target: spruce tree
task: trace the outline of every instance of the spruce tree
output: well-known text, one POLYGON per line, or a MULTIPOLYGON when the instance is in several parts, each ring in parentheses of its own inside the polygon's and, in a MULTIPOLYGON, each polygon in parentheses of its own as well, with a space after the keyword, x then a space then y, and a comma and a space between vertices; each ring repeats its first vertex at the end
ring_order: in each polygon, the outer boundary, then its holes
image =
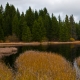
POLYGON ((24 13, 23 11, 20 17, 19 24, 19 38, 22 42, 22 33, 23 25, 25 21, 25 18, 24 13))
POLYGON ((70 17, 70 22, 71 34, 71 38, 77 39, 76 32, 76 30, 74 18, 72 14, 70 17))
POLYGON ((30 29, 27 25, 25 21, 23 24, 22 37, 22 41, 26 42, 30 42, 32 39, 32 37, 30 29))
POLYGON ((63 34, 63 30, 64 32, 63 27, 60 15, 59 16, 58 18, 59 22, 58 21, 59 29, 59 41, 63 41, 63 36, 64 38, 63 34))
POLYGON ((0 25, 0 40, 4 40, 4 35, 3 30, 0 25))
POLYGON ((17 16, 16 13, 13 19, 12 26, 12 34, 16 35, 19 39, 19 21, 17 16))
POLYGON ((59 36, 59 32, 58 34, 59 31, 58 22, 55 16, 54 17, 52 13, 52 20, 51 18, 52 23, 51 30, 51 40, 58 40, 59 36))
POLYGON ((80 20, 79 23, 76 23, 76 31, 77 39, 80 40, 80 20))
POLYGON ((33 39, 35 41, 42 41, 46 36, 46 32, 42 19, 42 17, 39 17, 38 21, 35 21, 32 29, 33 39))
POLYGON ((70 29, 70 25, 68 15, 66 15, 65 20, 64 27, 65 25, 65 41, 69 41, 71 36, 70 29))
POLYGON ((32 28, 34 21, 35 17, 34 16, 34 10, 33 12, 30 6, 29 8, 26 12, 25 17, 25 21, 26 19, 27 24, 29 27, 32 33, 32 28))
POLYGON ((35 16, 35 20, 39 20, 38 19, 39 16, 37 11, 35 11, 34 16, 35 16))

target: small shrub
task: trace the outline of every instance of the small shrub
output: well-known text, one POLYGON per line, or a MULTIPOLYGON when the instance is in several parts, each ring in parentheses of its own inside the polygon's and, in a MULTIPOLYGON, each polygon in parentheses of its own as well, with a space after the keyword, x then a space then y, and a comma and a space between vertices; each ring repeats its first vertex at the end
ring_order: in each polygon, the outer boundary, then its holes
POLYGON ((3 40, 0 40, 0 43, 3 43, 3 40))
POLYGON ((11 35, 5 38, 5 42, 18 42, 19 41, 18 37, 14 34, 12 35, 11 35))
POLYGON ((9 43, 10 42, 7 38, 7 40, 5 40, 5 43, 9 43))
POLYGON ((72 42, 76 40, 74 38, 70 38, 70 42, 71 40, 72 42))
POLYGON ((43 37, 41 41, 41 42, 45 42, 49 40, 45 37, 43 37))

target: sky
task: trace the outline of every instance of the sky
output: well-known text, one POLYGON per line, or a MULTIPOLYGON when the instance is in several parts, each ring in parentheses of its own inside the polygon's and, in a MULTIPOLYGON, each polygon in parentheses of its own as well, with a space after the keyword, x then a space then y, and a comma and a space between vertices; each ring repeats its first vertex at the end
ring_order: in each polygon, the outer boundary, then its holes
POLYGON ((44 8, 45 6, 47 9, 49 14, 53 14, 52 13, 57 17, 60 15, 62 20, 66 19, 65 18, 66 13, 68 16, 69 16, 73 14, 75 22, 78 22, 80 19, 80 0, 0 0, 0 6, 2 4, 4 8, 7 2, 10 4, 12 4, 17 8, 18 8, 20 12, 26 12, 26 11, 29 7, 30 6, 33 10, 37 10, 37 11, 44 8))

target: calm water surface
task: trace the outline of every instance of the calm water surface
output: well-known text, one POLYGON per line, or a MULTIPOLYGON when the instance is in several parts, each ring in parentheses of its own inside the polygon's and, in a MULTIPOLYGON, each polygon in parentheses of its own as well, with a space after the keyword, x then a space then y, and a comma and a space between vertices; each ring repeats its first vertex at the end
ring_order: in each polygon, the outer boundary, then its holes
POLYGON ((79 57, 80 55, 80 45, 43 45, 45 46, 39 45, 41 46, 20 46, 16 48, 18 48, 18 52, 15 54, 13 54, 9 56, 5 56, 0 60, 2 61, 7 65, 10 67, 13 67, 11 68, 15 69, 15 62, 17 58, 17 56, 18 58, 20 54, 24 54, 22 53, 28 50, 36 50, 34 51, 38 50, 36 51, 41 51, 54 52, 55 54, 59 54, 66 58, 68 61, 73 62, 75 58, 79 57))

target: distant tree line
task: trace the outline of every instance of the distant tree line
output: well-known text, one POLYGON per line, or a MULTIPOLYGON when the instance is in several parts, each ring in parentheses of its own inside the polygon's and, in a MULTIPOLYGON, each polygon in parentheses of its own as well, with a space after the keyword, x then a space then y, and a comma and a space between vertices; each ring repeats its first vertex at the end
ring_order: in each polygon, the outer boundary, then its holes
POLYGON ((10 5, 8 2, 5 7, 5 10, 1 4, 0 9, 0 41, 22 41, 26 42, 37 41, 70 41, 70 39, 79 40, 80 40, 80 20, 79 23, 76 23, 74 20, 74 18, 72 14, 69 18, 67 14, 62 22, 60 15, 58 16, 58 20, 52 13, 51 17, 46 8, 42 9, 38 11, 37 10, 33 11, 30 6, 28 10, 27 9, 25 15, 23 11, 20 15, 20 13, 19 10, 14 7, 14 5, 10 5))

